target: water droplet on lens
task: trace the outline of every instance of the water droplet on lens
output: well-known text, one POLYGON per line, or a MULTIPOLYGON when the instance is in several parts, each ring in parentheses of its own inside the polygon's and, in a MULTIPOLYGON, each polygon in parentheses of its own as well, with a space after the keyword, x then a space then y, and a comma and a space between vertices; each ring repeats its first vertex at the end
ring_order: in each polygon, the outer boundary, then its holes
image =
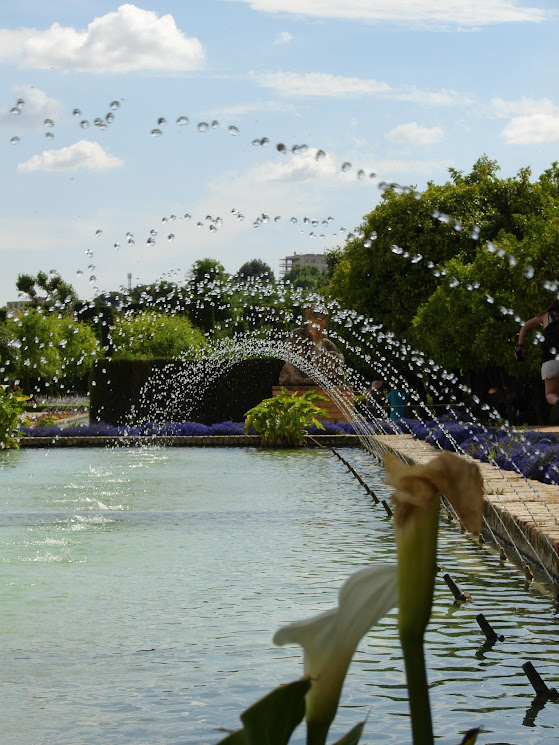
POLYGON ((47 139, 52 139, 54 138, 54 134, 51 132, 48 132, 44 134, 47 139))
POLYGON ((180 126, 184 126, 189 124, 189 118, 186 116, 182 115, 177 118, 176 123, 180 126))
POLYGON ((219 127, 219 123, 217 120, 213 120, 210 125, 212 129, 217 129, 215 128, 219 127))
POLYGON ((16 115, 20 115, 21 113, 21 108, 17 106, 15 106, 11 108, 11 114, 16 115))
POLYGON ((155 128, 151 130, 151 135, 154 137, 158 137, 162 135, 163 134, 161 129, 157 128, 155 128))
POLYGON ((317 151, 315 157, 316 160, 319 161, 325 158, 326 157, 326 153, 324 150, 320 149, 318 150, 317 151))
POLYGON ((158 117, 157 124, 158 126, 162 126, 166 125, 166 120, 164 117, 160 117, 159 119, 158 117))
POLYGON ((365 172, 363 169, 359 169, 359 170, 357 173, 357 178, 361 180, 366 176, 365 172))
POLYGON ((105 117, 105 121, 108 123, 110 123, 114 121, 114 114, 110 112, 108 112, 105 117))
POLYGON ((83 270, 79 269, 77 270, 76 271, 76 275, 81 276, 83 274, 83 270))
POLYGON ((286 145, 282 143, 278 143, 276 147, 277 151, 283 153, 287 151, 286 145))
POLYGON ((120 104, 117 100, 113 100, 110 104, 109 108, 114 111, 114 110, 118 110, 120 106, 120 104))
POLYGON ((530 265, 526 265, 524 269, 524 276, 528 279, 532 279, 534 276, 535 272, 534 267, 530 265))
POLYGON ((175 234, 171 233, 168 236, 168 240, 170 241, 174 240, 175 236, 175 234))
POLYGON ((20 140, 19 136, 13 136, 10 141, 12 145, 13 144, 16 144, 20 142, 20 140))
POLYGON ((81 111, 79 108, 75 108, 72 113, 73 113, 73 116, 77 117, 81 115, 81 111))
POLYGON ((209 126, 207 122, 200 122, 197 126, 197 130, 200 132, 206 132, 209 130, 209 126))
POLYGON ((89 121, 87 120, 82 120, 80 123, 81 128, 88 128, 90 125, 89 121))
POLYGON ((189 213, 185 213, 184 215, 184 219, 187 221, 191 220, 191 215, 189 213))
POLYGON ((351 163, 346 161, 346 162, 343 163, 341 167, 342 172, 347 172, 352 168, 352 164, 351 163))
POLYGON ((239 128, 233 125, 228 126, 228 130, 229 134, 234 135, 238 135, 239 133, 239 128))
POLYGON ((46 118, 43 123, 45 127, 52 127, 54 126, 54 122, 52 119, 48 118, 46 118))

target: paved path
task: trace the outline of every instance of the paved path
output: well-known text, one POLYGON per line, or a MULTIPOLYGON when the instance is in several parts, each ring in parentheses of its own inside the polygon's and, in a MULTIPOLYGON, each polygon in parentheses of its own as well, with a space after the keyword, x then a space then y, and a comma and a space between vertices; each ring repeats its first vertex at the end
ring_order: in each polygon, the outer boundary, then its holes
MULTIPOLYGON (((469 459, 478 464, 484 480, 485 501, 484 522, 484 535, 494 541, 511 555, 511 549, 517 549, 524 559, 542 569, 559 591, 559 487, 528 479, 511 471, 503 471, 492 465, 469 459)), ((439 450, 411 435, 375 435, 371 440, 384 452, 394 452, 408 462, 422 464, 437 454, 439 450)))

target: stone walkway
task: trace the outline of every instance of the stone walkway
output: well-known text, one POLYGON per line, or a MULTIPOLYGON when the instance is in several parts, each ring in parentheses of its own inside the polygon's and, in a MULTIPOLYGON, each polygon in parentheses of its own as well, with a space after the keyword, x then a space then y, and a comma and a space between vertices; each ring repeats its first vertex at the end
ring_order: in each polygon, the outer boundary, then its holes
MULTIPOLYGON (((525 560, 542 570, 555 585, 555 589, 559 591, 559 487, 528 479, 511 471, 504 471, 494 466, 470 459, 479 465, 484 481, 485 501, 483 536, 505 549, 510 556, 512 549, 518 550, 525 560)), ((375 435, 372 439, 382 452, 394 452, 409 463, 422 464, 438 453, 437 449, 410 435, 375 435)), ((525 572, 530 570, 525 566, 525 572)))

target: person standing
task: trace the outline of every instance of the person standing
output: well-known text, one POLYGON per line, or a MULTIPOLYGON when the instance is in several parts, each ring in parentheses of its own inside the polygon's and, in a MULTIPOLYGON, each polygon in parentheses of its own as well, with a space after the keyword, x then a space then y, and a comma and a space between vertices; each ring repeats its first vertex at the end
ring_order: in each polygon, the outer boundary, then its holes
POLYGON ((543 326, 543 340, 541 344, 543 359, 541 370, 541 376, 544 381, 547 402, 551 405, 550 420, 551 425, 559 425, 559 299, 556 299, 548 309, 539 315, 532 318, 522 325, 520 332, 518 344, 515 351, 515 359, 520 362, 524 357, 524 342, 528 332, 539 325, 543 326))
POLYGON ((386 400, 390 408, 390 419, 394 421, 406 417, 407 409, 407 404, 409 400, 408 394, 400 388, 394 388, 388 392, 386 400))

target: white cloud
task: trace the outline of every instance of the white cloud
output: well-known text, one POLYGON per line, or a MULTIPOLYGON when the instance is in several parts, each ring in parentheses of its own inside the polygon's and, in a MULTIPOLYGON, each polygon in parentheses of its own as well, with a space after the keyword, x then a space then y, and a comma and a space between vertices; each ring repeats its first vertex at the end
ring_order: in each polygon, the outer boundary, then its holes
POLYGON ((13 108, 22 113, 3 112, 0 116, 0 124, 4 126, 31 129, 43 128, 45 118, 51 118, 55 123, 62 114, 63 106, 61 102, 48 96, 43 90, 30 85, 18 85, 13 87, 14 104, 13 108), (23 103, 16 106, 17 101, 23 101, 23 103))
POLYGON ((72 172, 82 169, 90 170, 96 172, 101 172, 120 167, 124 165, 124 161, 119 158, 107 154, 101 146, 97 143, 85 140, 81 140, 70 146, 57 150, 47 150, 39 155, 34 155, 27 161, 18 165, 18 171, 25 173, 37 171, 50 172, 72 172))
POLYGON ((408 122, 410 123, 400 124, 385 134, 385 138, 391 142, 421 145, 430 145, 438 142, 443 138, 444 133, 441 127, 423 127, 415 122, 408 122))
POLYGON ((506 125, 501 134, 507 143, 512 144, 538 144, 559 141, 559 112, 553 113, 539 113, 527 116, 519 116, 514 118, 506 125))
POLYGON ((317 180, 331 179, 336 176, 338 169, 333 159, 329 154, 317 160, 317 149, 310 149, 304 153, 292 156, 287 154, 284 161, 279 160, 271 161, 254 169, 252 174, 255 181, 261 183, 298 183, 317 180))
POLYGON ((287 44, 292 41, 293 37, 289 32, 284 31, 279 34, 274 41, 274 45, 283 45, 287 44))
POLYGON ((540 8, 519 6, 517 0, 446 0, 332 0, 229 0, 233 2, 245 2, 255 10, 273 13, 283 12, 322 18, 333 18, 377 22, 389 22, 414 26, 428 27, 443 30, 457 27, 470 29, 493 24, 515 22, 542 22, 554 13, 540 8))
POLYGON ((398 100, 432 106, 433 105, 442 106, 471 103, 471 99, 467 96, 456 91, 447 89, 442 89, 439 91, 425 91, 417 89, 414 85, 402 91, 394 93, 391 97, 398 100))
POLYGON ((390 85, 372 79, 338 76, 316 72, 303 74, 284 72, 278 72, 259 75, 252 74, 261 86, 274 89, 278 94, 286 96, 302 96, 335 97, 343 98, 355 96, 383 93, 390 90, 390 85))
POLYGON ((204 63, 204 50, 198 39, 186 36, 176 25, 174 18, 169 14, 159 17, 155 12, 143 10, 132 4, 123 4, 115 11, 96 18, 90 23, 84 32, 55 23, 47 31, 25 28, 16 31, 0 29, 0 58, 18 60, 21 67, 36 69, 58 69, 97 73, 126 73, 138 70, 156 70, 179 71, 200 69, 204 63))
POLYGON ((542 114, 552 114, 556 108, 549 99, 532 99, 525 96, 520 99, 511 101, 499 98, 495 98, 491 101, 496 115, 501 118, 508 118, 511 116, 529 116, 537 113, 542 114))
POLYGON ((285 72, 281 72, 259 74, 251 72, 251 76, 260 86, 273 89, 280 95, 286 97, 316 97, 345 98, 380 95, 386 98, 431 106, 443 106, 472 103, 468 96, 447 88, 439 91, 423 91, 413 86, 407 86, 401 89, 395 89, 385 82, 370 78, 347 77, 315 72, 301 74, 293 72, 285 72))

